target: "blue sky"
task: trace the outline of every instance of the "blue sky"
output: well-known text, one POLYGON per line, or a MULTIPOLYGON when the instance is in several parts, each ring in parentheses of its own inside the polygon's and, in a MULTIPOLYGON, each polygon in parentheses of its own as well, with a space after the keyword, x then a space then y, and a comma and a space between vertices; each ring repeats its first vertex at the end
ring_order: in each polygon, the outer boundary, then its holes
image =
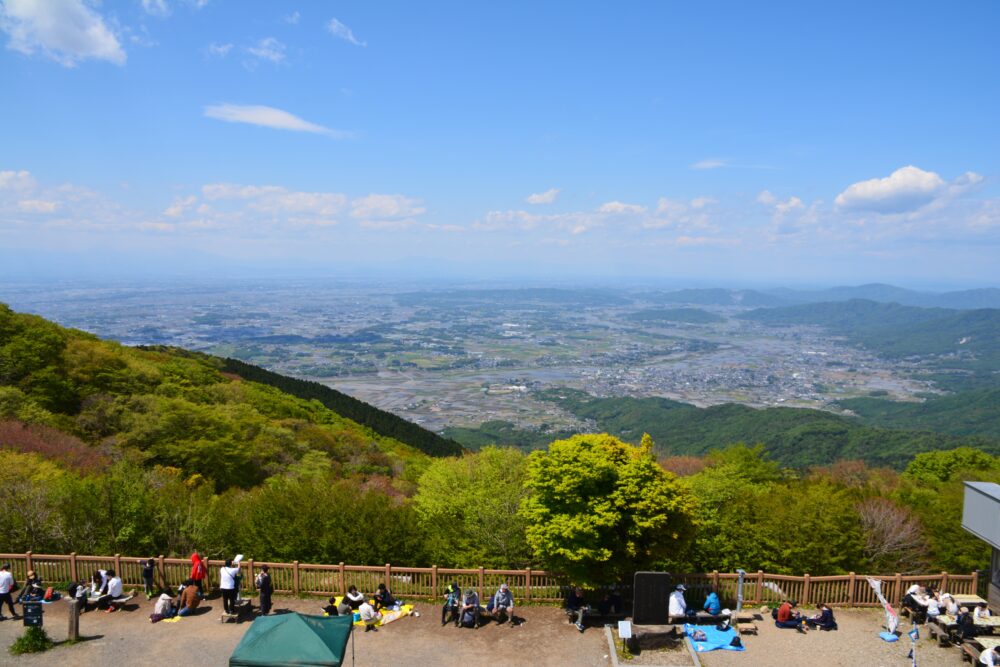
POLYGON ((0 265, 0 274, 199 273, 213 271, 466 275, 480 277, 646 278, 689 283, 857 283, 872 280, 939 286, 1000 284, 1000 122, 1000 4, 994 2, 726 3, 264 3, 185 0, 114 2, 0 0, 0 265))

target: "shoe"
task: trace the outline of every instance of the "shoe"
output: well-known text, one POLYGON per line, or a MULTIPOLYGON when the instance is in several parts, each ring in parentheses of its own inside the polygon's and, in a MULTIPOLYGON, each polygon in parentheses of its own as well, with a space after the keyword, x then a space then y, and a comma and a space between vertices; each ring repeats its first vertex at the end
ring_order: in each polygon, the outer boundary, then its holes
POLYGON ((579 632, 583 633, 585 629, 583 624, 581 623, 577 623, 575 624, 579 632))

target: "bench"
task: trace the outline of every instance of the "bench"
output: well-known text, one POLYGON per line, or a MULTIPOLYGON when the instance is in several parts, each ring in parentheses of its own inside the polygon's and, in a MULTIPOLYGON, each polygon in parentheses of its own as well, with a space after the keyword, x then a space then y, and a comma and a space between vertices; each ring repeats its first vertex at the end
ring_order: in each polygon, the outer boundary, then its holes
POLYGON ((751 622, 742 622, 735 624, 739 634, 749 634, 758 635, 758 629, 755 623, 751 622))
POLYGON ((235 613, 231 614, 221 613, 220 622, 225 623, 238 623, 253 620, 253 608, 252 601, 248 599, 243 599, 234 601, 235 613))
POLYGON ((978 661, 980 653, 968 643, 964 643, 960 645, 962 652, 963 661, 967 661, 975 665, 978 661))

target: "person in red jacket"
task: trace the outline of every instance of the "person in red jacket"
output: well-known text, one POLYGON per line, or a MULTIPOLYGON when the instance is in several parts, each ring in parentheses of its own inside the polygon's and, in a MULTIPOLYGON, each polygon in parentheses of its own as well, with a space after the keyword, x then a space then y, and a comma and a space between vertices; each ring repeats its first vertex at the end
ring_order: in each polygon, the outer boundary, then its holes
POLYGON ((191 561, 192 565, 191 569, 190 578, 197 587, 200 595, 204 595, 203 582, 207 576, 207 569, 204 561, 198 552, 194 552, 191 557, 191 561))
POLYGON ((801 632, 806 632, 805 625, 800 613, 797 610, 797 600, 784 601, 779 607, 775 619, 775 625, 780 628, 793 628, 797 629, 801 632))

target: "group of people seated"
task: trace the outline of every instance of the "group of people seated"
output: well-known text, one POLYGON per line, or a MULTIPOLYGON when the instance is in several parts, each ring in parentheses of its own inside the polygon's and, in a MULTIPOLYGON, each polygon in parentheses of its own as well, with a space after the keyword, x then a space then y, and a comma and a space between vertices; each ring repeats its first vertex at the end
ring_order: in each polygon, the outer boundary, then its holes
POLYGON ((94 571, 89 581, 71 583, 68 590, 70 597, 77 599, 80 603, 80 611, 90 611, 92 606, 109 613, 117 611, 119 603, 115 601, 123 598, 123 582, 114 569, 99 569, 94 571))
POLYGON ((26 602, 34 602, 55 600, 60 598, 60 594, 54 591, 50 588, 46 588, 40 576, 33 570, 28 570, 26 579, 16 601, 17 604, 22 604, 26 602))
POLYGON ((150 617, 151 622, 156 622, 177 616, 182 617, 190 615, 199 607, 203 597, 195 580, 188 579, 179 586, 177 596, 172 596, 167 592, 161 593, 154 606, 154 610, 150 617))
MULTIPOLYGON (((678 584, 670 595, 668 603, 668 616, 670 620, 679 621, 696 617, 699 612, 696 608, 687 604, 684 594, 687 590, 685 584, 678 584)), ((722 612, 721 603, 716 589, 712 586, 702 606, 702 612, 711 616, 720 616, 722 612)))
POLYGON ((513 594, 507 583, 502 583, 496 592, 492 595, 487 603, 485 610, 481 607, 479 595, 473 588, 467 588, 463 593, 457 582, 453 582, 446 587, 445 600, 441 614, 441 626, 453 622, 456 627, 477 628, 481 626, 483 615, 490 615, 499 623, 505 622, 512 626, 516 625, 513 594))
POLYGON ((828 631, 837 629, 837 624, 832 609, 826 604, 822 602, 817 605, 815 614, 808 617, 804 616, 798 609, 798 602, 793 599, 785 601, 772 613, 776 627, 782 628, 795 629, 802 633, 806 633, 810 629, 818 629, 828 631))
POLYGON ((377 631, 376 625, 382 617, 384 610, 398 610, 401 606, 401 602, 397 600, 384 583, 380 583, 376 591, 370 600, 353 585, 349 586, 348 590, 338 603, 337 596, 329 598, 328 603, 322 610, 329 615, 347 615, 357 613, 360 619, 365 625, 365 632, 377 631))
POLYGON ((902 606, 909 611, 915 623, 934 621, 943 614, 953 617, 958 627, 958 635, 964 639, 972 638, 977 635, 976 621, 981 618, 990 616, 991 612, 986 602, 980 602, 971 609, 965 606, 960 606, 951 594, 939 591, 930 586, 922 586, 915 584, 907 589, 902 601, 902 606))

